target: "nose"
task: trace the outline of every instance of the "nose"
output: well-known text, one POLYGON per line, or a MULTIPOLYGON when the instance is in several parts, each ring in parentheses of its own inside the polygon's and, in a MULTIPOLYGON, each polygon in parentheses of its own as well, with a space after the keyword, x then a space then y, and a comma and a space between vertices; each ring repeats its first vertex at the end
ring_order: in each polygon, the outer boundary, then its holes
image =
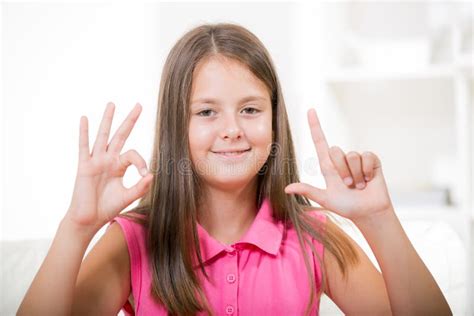
POLYGON ((230 114, 223 120, 223 126, 221 136, 224 139, 239 139, 243 136, 243 131, 237 119, 234 115, 230 114))

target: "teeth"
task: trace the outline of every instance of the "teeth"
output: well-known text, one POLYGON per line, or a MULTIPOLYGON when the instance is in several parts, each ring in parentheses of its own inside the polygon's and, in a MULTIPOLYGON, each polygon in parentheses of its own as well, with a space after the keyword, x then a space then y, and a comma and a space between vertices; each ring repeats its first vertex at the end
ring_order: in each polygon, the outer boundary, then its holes
POLYGON ((233 156, 238 155, 244 152, 246 152, 246 150, 244 151, 228 152, 223 152, 219 153, 227 156, 233 156))

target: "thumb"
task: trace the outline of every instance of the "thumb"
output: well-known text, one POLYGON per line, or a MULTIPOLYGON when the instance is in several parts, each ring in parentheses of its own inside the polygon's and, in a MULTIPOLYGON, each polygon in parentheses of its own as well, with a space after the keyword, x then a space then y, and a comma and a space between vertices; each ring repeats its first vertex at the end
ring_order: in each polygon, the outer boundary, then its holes
POLYGON ((148 189, 151 183, 153 178, 153 175, 154 174, 150 173, 140 179, 138 183, 137 183, 133 186, 129 188, 125 191, 124 198, 127 205, 131 204, 133 202, 144 195, 148 189))
POLYGON ((324 207, 325 207, 326 194, 325 190, 317 188, 311 185, 304 183, 292 183, 285 187, 285 192, 288 194, 298 194, 304 196, 313 201, 324 207))

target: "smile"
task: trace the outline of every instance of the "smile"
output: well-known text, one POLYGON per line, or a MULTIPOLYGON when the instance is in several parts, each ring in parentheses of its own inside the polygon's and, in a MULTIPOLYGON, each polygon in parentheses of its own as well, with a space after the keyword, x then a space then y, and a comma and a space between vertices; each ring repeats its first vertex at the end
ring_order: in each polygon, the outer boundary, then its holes
POLYGON ((251 150, 249 149, 241 151, 218 152, 215 152, 211 151, 215 154, 223 158, 227 159, 231 159, 233 160, 241 158, 247 155, 247 153, 251 150))

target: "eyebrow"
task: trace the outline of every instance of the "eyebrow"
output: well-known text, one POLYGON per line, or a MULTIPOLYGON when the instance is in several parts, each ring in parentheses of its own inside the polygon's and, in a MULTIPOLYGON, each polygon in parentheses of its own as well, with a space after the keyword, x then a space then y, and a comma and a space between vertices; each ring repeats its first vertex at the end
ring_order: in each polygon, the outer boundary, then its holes
MULTIPOLYGON (((198 98, 194 100, 191 101, 191 104, 198 103, 218 104, 220 102, 216 99, 207 97, 202 97, 204 98, 198 98)), ((257 100, 265 101, 268 99, 267 98, 260 96, 255 95, 251 95, 243 98, 238 102, 243 103, 250 101, 259 101, 257 100)))

